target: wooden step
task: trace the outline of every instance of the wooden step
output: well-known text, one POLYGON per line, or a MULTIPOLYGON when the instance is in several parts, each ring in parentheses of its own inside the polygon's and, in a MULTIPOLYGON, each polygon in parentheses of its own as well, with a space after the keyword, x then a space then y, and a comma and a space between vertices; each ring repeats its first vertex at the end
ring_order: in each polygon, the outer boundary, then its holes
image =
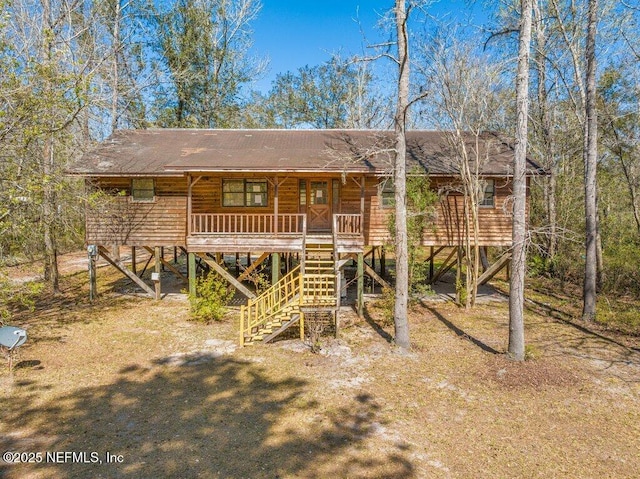
POLYGON ((268 342, 270 341, 294 324, 298 322, 300 318, 300 314, 295 314, 295 315, 280 327, 280 328, 264 338, 264 342, 268 342))

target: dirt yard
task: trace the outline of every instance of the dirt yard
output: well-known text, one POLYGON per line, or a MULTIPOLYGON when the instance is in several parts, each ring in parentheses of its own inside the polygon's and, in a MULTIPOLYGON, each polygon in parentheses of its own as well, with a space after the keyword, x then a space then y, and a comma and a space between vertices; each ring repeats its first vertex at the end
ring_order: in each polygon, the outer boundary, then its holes
POLYGON ((101 273, 101 299, 89 305, 85 273, 68 274, 63 281, 63 296, 43 296, 34 312, 19 313, 10 322, 28 329, 29 338, 13 373, 0 369, 0 452, 16 452, 0 460, 0 478, 430 478, 634 478, 640 470, 640 350, 637 338, 618 337, 575 324, 542 308, 539 298, 527 313, 527 339, 531 360, 518 365, 505 359, 508 309, 505 301, 491 301, 468 313, 447 302, 422 302, 410 315, 413 351, 404 355, 388 342, 393 328, 380 322, 380 311, 369 302, 364 319, 345 312, 342 317, 349 323, 339 339, 325 338, 321 354, 314 354, 300 341, 290 340, 238 349, 236 335, 237 310, 230 312, 227 321, 206 326, 188 321, 186 298, 175 294, 160 302, 106 291, 120 279, 101 273), (6 459, 32 462, 10 464, 6 459))

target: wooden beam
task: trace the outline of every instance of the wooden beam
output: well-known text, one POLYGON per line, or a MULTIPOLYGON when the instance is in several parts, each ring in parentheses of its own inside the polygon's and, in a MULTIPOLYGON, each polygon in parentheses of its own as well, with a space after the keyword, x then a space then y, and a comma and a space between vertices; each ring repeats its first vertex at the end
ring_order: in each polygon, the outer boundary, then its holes
POLYGON ((508 264, 511 258, 511 252, 507 252, 502 256, 483 273, 478 279, 478 285, 482 285, 490 280, 508 264))
POLYGON ((365 263, 364 266, 364 270, 377 282, 382 286, 387 288, 391 288, 391 285, 387 282, 380 276, 378 275, 372 267, 365 263))
POLYGON ((363 317, 364 307, 364 257, 363 253, 358 253, 357 256, 357 313, 359 317, 363 317))
MULTIPOLYGON (((391 285, 380 276, 375 271, 372 267, 365 262, 363 262, 363 270, 382 286, 384 287, 391 288, 391 285)), ((338 270, 342 268, 349 260, 359 261, 359 254, 353 253, 348 253, 345 257, 341 258, 337 263, 338 270)))
POLYGON ((126 276, 139 286, 152 297, 155 297, 155 291, 137 276, 130 271, 122 261, 110 258, 109 253, 104 247, 100 246, 98 248, 98 252, 100 256, 126 276))
MULTIPOLYGON (((173 265, 169 262, 168 262, 160 255, 159 259, 161 263, 180 278, 183 282, 187 283, 188 281, 187 277, 186 277, 173 265)), ((150 248, 145 246, 144 249, 148 251, 149 253, 153 255, 154 251, 150 248)))
POLYGON ((140 275, 138 276, 142 277, 145 273, 150 263, 153 258, 153 254, 151 254, 148 259, 140 275))
POLYGON ((195 254, 190 252, 188 255, 188 273, 189 295, 194 299, 196 295, 196 259, 195 254))
POLYGON ((434 246, 431 246, 430 249, 430 256, 425 259, 425 263, 427 261, 433 261, 433 260, 440 252, 446 248, 447 247, 443 246, 438 247, 434 252, 434 246))
POLYGON ((341 307, 342 289, 342 272, 338 269, 336 272, 336 282, 335 291, 337 292, 336 297, 335 325, 335 339, 339 338, 339 332, 340 327, 339 320, 339 312, 341 307))
POLYGON ((187 219, 186 217, 187 224, 186 226, 187 236, 191 236, 192 222, 192 202, 193 204, 192 195, 192 191, 193 187, 202 177, 197 177, 195 181, 192 181, 192 177, 189 173, 187 176, 187 184, 188 188, 187 193, 187 219))
POLYGON ((441 276, 443 276, 453 265, 455 261, 450 261, 457 251, 457 247, 454 247, 451 252, 448 256, 435 275, 430 281, 430 284, 433 284, 439 280, 441 276))
POLYGON ((255 261, 247 266, 242 273, 237 279, 240 282, 247 278, 257 267, 269 257, 269 253, 262 253, 262 255, 255 261))
POLYGON ((350 253, 349 255, 340 259, 336 262, 336 266, 338 270, 342 269, 343 266, 350 261, 354 259, 350 256, 352 255, 356 256, 355 255, 354 253, 350 253))
POLYGON ((155 294, 155 299, 160 301, 161 297, 161 275, 162 265, 161 261, 163 260, 162 255, 163 257, 163 252, 161 247, 155 247, 154 255, 155 259, 154 271, 157 278, 154 282, 155 294))
POLYGON ((273 188, 274 186, 274 207, 273 228, 273 232, 277 237, 278 231, 278 219, 279 197, 279 189, 278 176, 275 176, 274 183, 273 188))
POLYGON ((363 221, 364 223, 365 204, 365 183, 366 181, 364 176, 361 177, 360 192, 360 209, 361 221, 363 221))
POLYGON ((280 277, 280 254, 276 252, 275 252, 271 254, 272 283, 272 284, 276 284, 279 281, 280 277))
POLYGON ((434 246, 430 246, 430 254, 429 256, 425 261, 429 262, 429 283, 431 284, 433 283, 434 273, 434 260, 435 258, 441 251, 445 249, 445 246, 441 246, 434 250, 434 246))
POLYGON ((434 247, 430 245, 430 253, 429 257, 427 261, 429 262, 429 280, 431 281, 434 275, 434 258, 436 254, 434 251, 434 247))
POLYGON ((222 267, 221 265, 207 257, 204 257, 199 255, 201 259, 239 291, 250 299, 256 298, 256 295, 247 288, 222 267))
POLYGON ((96 246, 91 244, 88 249, 89 268, 90 288, 90 294, 89 298, 92 303, 97 296, 96 261, 96 254, 95 256, 96 246))

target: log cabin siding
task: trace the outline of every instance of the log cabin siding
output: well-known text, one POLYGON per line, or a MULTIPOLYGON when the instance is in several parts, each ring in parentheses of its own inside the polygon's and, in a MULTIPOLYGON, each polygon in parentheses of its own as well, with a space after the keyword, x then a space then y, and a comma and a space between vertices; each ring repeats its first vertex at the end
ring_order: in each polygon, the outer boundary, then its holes
MULTIPOLYGON (((432 189, 442 192, 440 200, 436 206, 432 224, 427 226, 423 232, 422 245, 427 246, 454 246, 462 243, 464 236, 462 195, 456 192, 447 190, 455 189, 455 178, 438 178, 432 180, 432 189)), ((495 178, 495 189, 494 206, 479 206, 479 225, 478 244, 485 246, 507 246, 511 245, 512 222, 507 203, 511 195, 511 184, 504 178, 495 178)), ((391 242, 391 236, 389 232, 389 218, 395 209, 382 207, 378 186, 379 180, 373 183, 374 178, 369 178, 367 183, 365 215, 365 244, 375 246, 391 242)))
MULTIPOLYGON (((200 177, 192 189, 192 213, 262 213, 266 214, 273 213, 274 209, 275 191, 274 186, 277 177, 270 177, 236 174, 213 175, 200 177), (267 205, 259 207, 231 207, 223 206, 222 198, 223 180, 239 179, 267 180, 267 205)), ((278 213, 298 213, 298 177, 279 177, 277 180, 279 184, 278 195, 278 213)), ((199 177, 194 176, 194 181, 199 177)))
MULTIPOLYGON (((130 198, 131 192, 131 177, 105 178, 92 178, 89 184, 114 196, 113 200, 87 210, 86 229, 86 239, 88 244, 118 244, 132 246, 182 246, 186 244, 188 181, 186 177, 155 177, 155 202, 132 202, 130 198)), ((362 177, 323 176, 315 175, 265 176, 228 173, 203 176, 193 175, 192 181, 198 180, 192 188, 192 213, 221 213, 270 214, 274 212, 276 177, 278 184, 278 214, 290 214, 304 212, 299 205, 299 183, 301 179, 340 181, 340 198, 333 213, 356 214, 361 211, 361 188, 358 182, 362 177), (263 207, 222 207, 222 184, 224 179, 239 179, 267 179, 267 204, 263 207)), ((464 237, 462 229, 462 196, 446 186, 455 183, 455 178, 434 178, 431 187, 439 191, 452 190, 447 194, 443 194, 435 212, 433 224, 425 229, 422 243, 426 246, 433 245, 444 245, 451 246, 460 244, 464 237)), ((495 178, 495 206, 479 208, 480 221, 479 244, 489 246, 507 246, 511 244, 511 221, 506 203, 511 194, 510 184, 503 178, 495 178)), ((389 217, 394 208, 382 208, 379 188, 380 178, 368 175, 365 179, 363 232, 364 244, 374 246, 387 244, 392 240, 389 231, 389 217)))
POLYGON ((86 244, 141 246, 182 246, 186 245, 187 187, 186 178, 162 178, 155 178, 155 198, 153 202, 135 202, 131 200, 131 178, 94 178, 90 184, 90 188, 98 188, 114 196, 110 201, 102 201, 94 207, 87 208, 86 217, 86 244))

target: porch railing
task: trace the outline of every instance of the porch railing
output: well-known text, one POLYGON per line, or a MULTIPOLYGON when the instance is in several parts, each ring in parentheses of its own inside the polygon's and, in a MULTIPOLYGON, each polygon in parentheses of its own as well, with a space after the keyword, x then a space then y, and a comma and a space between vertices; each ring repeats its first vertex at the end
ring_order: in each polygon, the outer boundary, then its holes
MULTIPOLYGON (((301 234, 305 234, 307 230, 307 221, 306 214, 253 214, 231 213, 198 213, 191 215, 190 234, 196 235, 201 234, 301 234)), ((361 214, 333 214, 333 233, 339 236, 358 236, 363 234, 363 222, 361 214)))
POLYGON ((190 234, 284 234, 306 234, 306 214, 243 214, 227 213, 221 214, 199 213, 191 215, 190 234))
POLYGON ((363 233, 362 216, 361 214, 335 214, 333 217, 333 230, 336 235, 360 235, 363 233))

